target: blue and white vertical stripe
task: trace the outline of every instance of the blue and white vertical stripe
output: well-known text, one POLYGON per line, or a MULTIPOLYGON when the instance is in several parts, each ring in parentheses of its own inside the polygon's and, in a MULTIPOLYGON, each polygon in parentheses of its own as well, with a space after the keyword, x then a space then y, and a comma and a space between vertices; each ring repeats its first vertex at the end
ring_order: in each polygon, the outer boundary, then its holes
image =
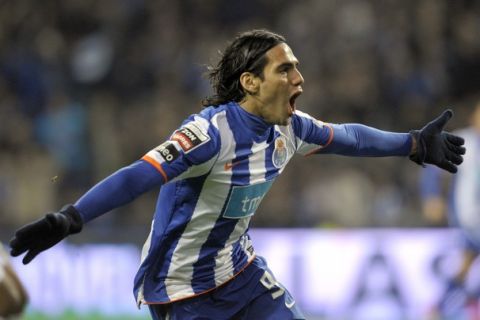
POLYGON ((283 171, 285 165, 296 152, 306 154, 325 145, 331 137, 331 130, 320 122, 300 112, 294 114, 291 125, 283 127, 269 125, 260 118, 248 113, 234 102, 214 108, 208 108, 186 120, 179 130, 185 127, 191 135, 175 141, 175 132, 169 140, 147 153, 143 159, 156 167, 168 182, 162 186, 151 231, 143 250, 141 266, 135 280, 135 294, 139 303, 165 303, 190 297, 213 289, 231 279, 251 262, 255 255, 247 232, 251 218, 276 177, 283 171))

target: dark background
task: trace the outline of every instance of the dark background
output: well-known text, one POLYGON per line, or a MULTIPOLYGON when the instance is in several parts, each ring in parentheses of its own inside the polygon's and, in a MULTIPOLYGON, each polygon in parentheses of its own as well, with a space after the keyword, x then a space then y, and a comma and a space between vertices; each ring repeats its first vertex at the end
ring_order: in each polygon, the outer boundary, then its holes
MULTIPOLYGON (((208 81, 203 77, 207 64, 214 64, 227 41, 239 32, 254 28, 267 28, 284 35, 300 62, 300 69, 305 79, 304 93, 297 103, 299 109, 327 122, 359 122, 382 129, 402 132, 421 127, 450 105, 456 114, 447 127, 451 130, 467 125, 469 111, 477 100, 480 84, 480 5, 478 1, 392 0, 301 1, 269 0, 217 1, 186 0, 172 1, 104 0, 31 1, 0 1, 0 240, 8 240, 15 228, 77 199, 92 185, 116 170, 138 159, 149 150, 163 142, 185 117, 201 110, 200 100, 211 93, 208 81)), ((253 227, 430 227, 420 211, 417 181, 421 167, 403 158, 375 159, 330 156, 295 157, 262 203, 253 220, 253 227)), ((149 229, 158 189, 94 221, 76 239, 80 241, 143 241, 149 229)))

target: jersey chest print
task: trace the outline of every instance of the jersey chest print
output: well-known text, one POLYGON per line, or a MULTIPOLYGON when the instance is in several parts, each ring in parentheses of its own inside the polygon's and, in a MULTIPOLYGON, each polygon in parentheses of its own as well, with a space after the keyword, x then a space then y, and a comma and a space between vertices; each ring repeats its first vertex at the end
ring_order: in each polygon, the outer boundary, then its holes
POLYGON ((223 211, 223 217, 237 219, 252 216, 260 204, 263 198, 271 187, 273 180, 246 186, 232 186, 226 205, 223 211))

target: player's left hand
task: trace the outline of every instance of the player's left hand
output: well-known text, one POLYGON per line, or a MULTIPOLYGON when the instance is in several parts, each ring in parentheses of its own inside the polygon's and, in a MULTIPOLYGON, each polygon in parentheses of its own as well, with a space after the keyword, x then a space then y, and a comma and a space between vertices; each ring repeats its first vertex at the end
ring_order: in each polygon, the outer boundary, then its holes
POLYGON ((410 133, 416 141, 416 151, 410 155, 410 159, 420 165, 428 164, 432 164, 452 173, 457 173, 457 166, 463 162, 463 155, 466 151, 464 144, 464 139, 458 136, 449 133, 443 130, 447 122, 453 115, 453 111, 449 109, 444 111, 441 115, 429 123, 419 130, 412 130, 410 133))

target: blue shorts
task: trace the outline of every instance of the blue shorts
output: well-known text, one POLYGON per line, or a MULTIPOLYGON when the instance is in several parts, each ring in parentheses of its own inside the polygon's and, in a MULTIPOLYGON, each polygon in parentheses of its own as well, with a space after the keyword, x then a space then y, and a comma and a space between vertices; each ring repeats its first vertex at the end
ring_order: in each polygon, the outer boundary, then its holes
POLYGON ((177 320, 198 319, 212 319, 219 320, 236 319, 241 320, 254 319, 262 320, 305 319, 291 295, 281 284, 276 281, 263 258, 257 256, 253 262, 233 279, 214 290, 186 300, 165 304, 149 305, 150 312, 154 320, 167 319, 177 320))

